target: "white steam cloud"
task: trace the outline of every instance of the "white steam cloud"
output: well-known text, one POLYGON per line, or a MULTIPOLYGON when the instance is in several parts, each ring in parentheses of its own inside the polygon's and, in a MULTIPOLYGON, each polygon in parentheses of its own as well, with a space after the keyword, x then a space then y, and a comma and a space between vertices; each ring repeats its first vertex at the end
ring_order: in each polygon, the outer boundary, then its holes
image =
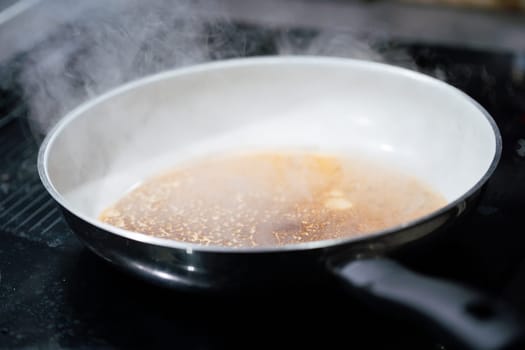
MULTIPOLYGON (((372 48, 367 42, 347 33, 318 33, 312 34, 289 31, 277 33, 273 30, 259 31, 239 26, 228 20, 228 14, 212 1, 170 0, 143 1, 137 0, 91 0, 87 2, 75 2, 75 7, 68 8, 63 2, 41 9, 40 17, 29 30, 46 33, 45 37, 19 56, 20 79, 30 111, 30 119, 36 134, 44 134, 68 111, 81 103, 125 82, 160 71, 216 59, 264 54, 301 54, 339 56, 380 61, 385 61, 385 57, 372 48)), ((32 33, 19 33, 10 40, 19 43, 32 33)), ((402 53, 396 60, 410 66, 409 56, 402 53)))
POLYGON ((113 2, 109 7, 105 1, 91 1, 80 14, 76 10, 70 21, 66 21, 54 30, 49 37, 30 51, 22 67, 21 81, 26 93, 31 112, 31 118, 39 130, 45 131, 51 126, 66 112, 80 103, 118 85, 133 79, 165 69, 203 61, 207 59, 206 38, 202 37, 204 30, 204 22, 191 12, 193 8, 188 1, 176 1, 149 2, 139 1, 113 2))

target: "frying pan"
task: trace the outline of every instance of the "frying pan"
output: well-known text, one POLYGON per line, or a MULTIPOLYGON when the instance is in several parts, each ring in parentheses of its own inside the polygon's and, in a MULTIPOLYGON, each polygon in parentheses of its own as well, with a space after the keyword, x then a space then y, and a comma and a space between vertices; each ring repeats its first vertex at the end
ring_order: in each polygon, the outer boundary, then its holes
POLYGON ((329 57, 268 57, 229 60, 173 70, 130 83, 82 105, 63 118, 48 135, 41 146, 38 161, 39 174, 45 187, 60 206, 70 227, 91 250, 106 260, 149 281, 166 286, 191 291, 228 292, 310 282, 331 275, 342 281, 355 296, 382 308, 420 320, 456 347, 481 349, 509 348, 520 341, 522 328, 515 315, 505 306, 467 288, 411 272, 387 257, 388 253, 437 233, 473 205, 483 186, 495 169, 501 153, 501 137, 494 121, 485 110, 465 94, 443 82, 412 71, 379 63, 329 57), (318 241, 274 247, 235 248, 198 245, 154 237, 113 227, 97 219, 101 211, 146 177, 193 157, 237 150, 284 148, 355 154, 401 170, 415 176, 442 194, 449 204, 434 212, 407 223, 359 237, 318 241))

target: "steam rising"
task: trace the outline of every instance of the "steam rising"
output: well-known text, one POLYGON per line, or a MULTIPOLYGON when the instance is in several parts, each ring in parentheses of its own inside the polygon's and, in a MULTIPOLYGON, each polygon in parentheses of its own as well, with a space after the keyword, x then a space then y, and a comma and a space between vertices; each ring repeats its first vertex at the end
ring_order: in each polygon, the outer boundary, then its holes
POLYGON ((56 29, 52 35, 31 51, 23 69, 22 82, 28 96, 33 120, 39 130, 45 131, 69 110, 84 101, 127 81, 168 68, 206 61, 208 47, 203 42, 204 22, 191 12, 192 8, 189 1, 166 2, 145 2, 141 1, 113 2, 109 9, 105 1, 92 1, 84 11, 56 29))
POLYGON ((23 55, 21 66, 21 81, 31 113, 30 118, 36 134, 45 134, 60 117, 79 104, 112 88, 134 79, 160 71, 217 59, 265 54, 299 54, 340 56, 381 61, 385 58, 364 41, 348 33, 270 32, 259 31, 236 25, 228 20, 228 14, 212 1, 166 0, 147 1, 133 0, 110 1, 92 0, 70 9, 65 6, 52 6, 42 16, 52 18, 46 26, 41 22, 32 30, 50 33, 47 37, 23 55))

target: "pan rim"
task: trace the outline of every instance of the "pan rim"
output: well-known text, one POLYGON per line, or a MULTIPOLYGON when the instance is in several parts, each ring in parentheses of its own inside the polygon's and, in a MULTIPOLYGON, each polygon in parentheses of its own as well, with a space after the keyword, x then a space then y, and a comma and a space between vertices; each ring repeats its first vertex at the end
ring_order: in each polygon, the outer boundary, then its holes
POLYGON ((416 71, 388 64, 357 59, 322 56, 266 56, 264 57, 236 58, 193 65, 162 72, 126 83, 80 105, 65 115, 47 134, 39 149, 38 155, 37 166, 40 179, 46 190, 60 206, 82 220, 108 233, 115 234, 123 238, 147 244, 190 251, 216 253, 274 253, 286 251, 300 251, 321 249, 376 240, 425 223, 455 208, 478 191, 489 179, 497 167, 502 154, 502 138, 496 122, 488 112, 476 101, 464 92, 453 86, 435 78, 416 71), (495 148, 493 157, 488 168, 481 178, 468 190, 456 199, 437 210, 416 219, 385 229, 365 234, 361 236, 314 241, 278 246, 243 247, 239 248, 220 246, 209 246, 163 238, 154 237, 149 235, 112 226, 76 211, 69 207, 65 198, 54 186, 48 172, 47 166, 50 149, 55 139, 67 125, 92 107, 130 90, 158 81, 211 70, 242 66, 282 64, 291 63, 337 65, 349 65, 367 68, 374 68, 438 86, 444 87, 470 103, 479 110, 491 127, 495 140, 495 148))

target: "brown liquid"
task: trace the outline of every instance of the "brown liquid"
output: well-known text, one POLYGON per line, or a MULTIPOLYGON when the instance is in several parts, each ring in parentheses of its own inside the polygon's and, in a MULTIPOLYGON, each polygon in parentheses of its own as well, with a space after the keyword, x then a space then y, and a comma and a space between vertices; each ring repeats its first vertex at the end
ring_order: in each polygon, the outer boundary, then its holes
POLYGON ((398 225, 434 211, 447 203, 442 196, 434 192, 414 178, 361 161, 314 153, 252 153, 205 159, 154 177, 127 194, 114 205, 103 211, 100 217, 102 221, 118 227, 158 237, 206 245, 237 247, 272 246, 345 237, 357 236, 398 225))

